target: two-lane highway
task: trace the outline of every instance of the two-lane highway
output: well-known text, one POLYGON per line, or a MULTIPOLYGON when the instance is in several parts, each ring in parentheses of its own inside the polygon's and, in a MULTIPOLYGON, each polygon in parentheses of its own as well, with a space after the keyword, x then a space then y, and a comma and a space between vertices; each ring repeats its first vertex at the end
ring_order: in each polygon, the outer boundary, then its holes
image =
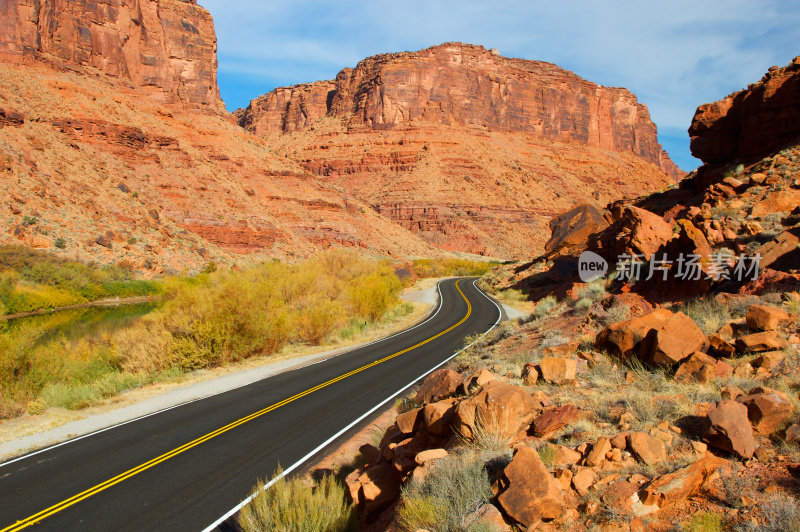
POLYGON ((280 462, 287 470, 298 466, 449 358, 462 347, 466 336, 487 331, 501 319, 497 305, 479 291, 471 279, 446 280, 439 284, 440 306, 427 321, 402 333, 320 362, 131 422, 0 464, 0 532, 10 532, 24 529, 69 530, 202 530, 219 522, 248 496, 257 479, 272 475, 280 462))

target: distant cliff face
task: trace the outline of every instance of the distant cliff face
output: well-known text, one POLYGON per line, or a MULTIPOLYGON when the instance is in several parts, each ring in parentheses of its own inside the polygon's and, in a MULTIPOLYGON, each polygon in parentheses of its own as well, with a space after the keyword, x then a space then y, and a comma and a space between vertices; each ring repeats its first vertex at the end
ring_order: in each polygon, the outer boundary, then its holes
POLYGON ((97 69, 107 75, 128 80, 157 101, 222 110, 222 105, 217 84, 216 36, 210 14, 193 0, 0 0, 0 55, 5 60, 27 61, 32 59, 43 60, 63 68, 89 67, 97 69))
POLYGON ((281 154, 321 179, 351 193, 379 213, 439 248, 499 257, 526 258, 541 251, 548 237, 547 223, 553 215, 582 203, 597 204, 666 187, 683 175, 657 142, 657 131, 646 110, 627 89, 600 87, 550 63, 506 58, 484 47, 449 42, 423 51, 380 55, 364 59, 353 69, 345 68, 332 80, 279 88, 251 102, 249 107, 234 113, 241 127, 266 139, 281 154))
POLYGON ((707 163, 728 163, 758 159, 800 138, 800 57, 796 57, 787 67, 772 67, 760 81, 719 101, 698 106, 689 130, 692 154, 707 163))
POLYGON ((634 154, 659 167, 676 179, 681 173, 658 144, 656 127, 645 108, 628 89, 599 86, 555 65, 543 62, 506 58, 482 47, 457 43, 448 43, 417 52, 378 55, 361 61, 354 69, 343 69, 334 80, 277 89, 253 101, 247 109, 239 113, 240 124, 251 132, 265 134, 276 131, 290 132, 300 130, 325 115, 341 116, 350 115, 350 125, 384 129, 416 121, 478 127, 490 131, 520 132, 550 140, 580 143, 612 151, 634 154))

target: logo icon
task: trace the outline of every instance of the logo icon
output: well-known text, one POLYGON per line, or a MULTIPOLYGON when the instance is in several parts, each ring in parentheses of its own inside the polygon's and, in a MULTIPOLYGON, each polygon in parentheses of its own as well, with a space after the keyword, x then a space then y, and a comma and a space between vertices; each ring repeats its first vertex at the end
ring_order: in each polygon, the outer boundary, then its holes
POLYGON ((578 264, 580 281, 587 283, 603 277, 608 271, 608 263, 602 256, 590 251, 585 251, 580 255, 578 264))

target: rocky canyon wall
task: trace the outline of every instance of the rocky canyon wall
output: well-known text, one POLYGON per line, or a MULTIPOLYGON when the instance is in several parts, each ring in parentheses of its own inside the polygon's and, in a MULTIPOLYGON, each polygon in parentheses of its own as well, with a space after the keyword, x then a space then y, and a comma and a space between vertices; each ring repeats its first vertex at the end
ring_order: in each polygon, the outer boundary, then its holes
POLYGON ((223 110, 217 83, 216 37, 211 15, 193 0, 0 0, 0 56, 3 60, 25 62, 33 60, 45 61, 58 68, 69 70, 95 69, 108 76, 130 81, 133 85, 159 102, 223 110))
POLYGON ((615 152, 632 153, 657 166, 676 179, 682 174, 658 144, 656 127, 645 108, 628 89, 599 86, 555 65, 546 62, 507 58, 483 47, 459 43, 447 43, 421 51, 378 55, 363 60, 353 69, 345 68, 332 80, 277 89, 253 101, 249 107, 238 114, 240 124, 251 132, 261 135, 276 131, 290 132, 303 129, 316 120, 327 115, 349 117, 349 125, 383 129, 418 121, 481 128, 488 131, 518 132, 554 141, 577 142, 615 152))
POLYGON ((752 84, 746 89, 732 94, 721 100, 698 107, 689 130, 692 154, 707 163, 716 164, 748 161, 758 159, 781 147, 788 142, 800 139, 800 55, 785 67, 772 67, 759 82, 752 84))

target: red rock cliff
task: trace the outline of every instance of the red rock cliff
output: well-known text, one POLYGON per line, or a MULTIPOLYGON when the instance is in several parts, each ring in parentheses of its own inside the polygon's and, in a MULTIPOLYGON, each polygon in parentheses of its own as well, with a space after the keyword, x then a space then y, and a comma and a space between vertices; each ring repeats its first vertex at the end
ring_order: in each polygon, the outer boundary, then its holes
POLYGON ((223 109, 217 84, 216 38, 211 15, 194 0, 0 0, 0 57, 6 60, 26 61, 32 59, 42 60, 65 68, 92 67, 110 76, 129 80, 154 99, 168 103, 179 103, 193 107, 223 109))
POLYGON ((692 154, 707 163, 728 163, 758 159, 783 146, 800 138, 800 57, 796 57, 786 68, 772 67, 760 81, 719 101, 698 107, 689 130, 692 154))
POLYGON ((350 124, 382 129, 414 121, 423 121, 454 125, 476 126, 493 131, 521 132, 558 141, 573 141, 617 152, 630 152, 660 167, 676 180, 682 173, 658 144, 656 127, 645 108, 628 89, 599 86, 555 65, 545 62, 506 58, 483 47, 458 43, 447 43, 421 51, 379 55, 362 60, 354 69, 343 69, 334 80, 277 89, 253 101, 248 108, 238 114, 241 126, 257 134, 295 131, 326 115, 351 115, 350 124))

